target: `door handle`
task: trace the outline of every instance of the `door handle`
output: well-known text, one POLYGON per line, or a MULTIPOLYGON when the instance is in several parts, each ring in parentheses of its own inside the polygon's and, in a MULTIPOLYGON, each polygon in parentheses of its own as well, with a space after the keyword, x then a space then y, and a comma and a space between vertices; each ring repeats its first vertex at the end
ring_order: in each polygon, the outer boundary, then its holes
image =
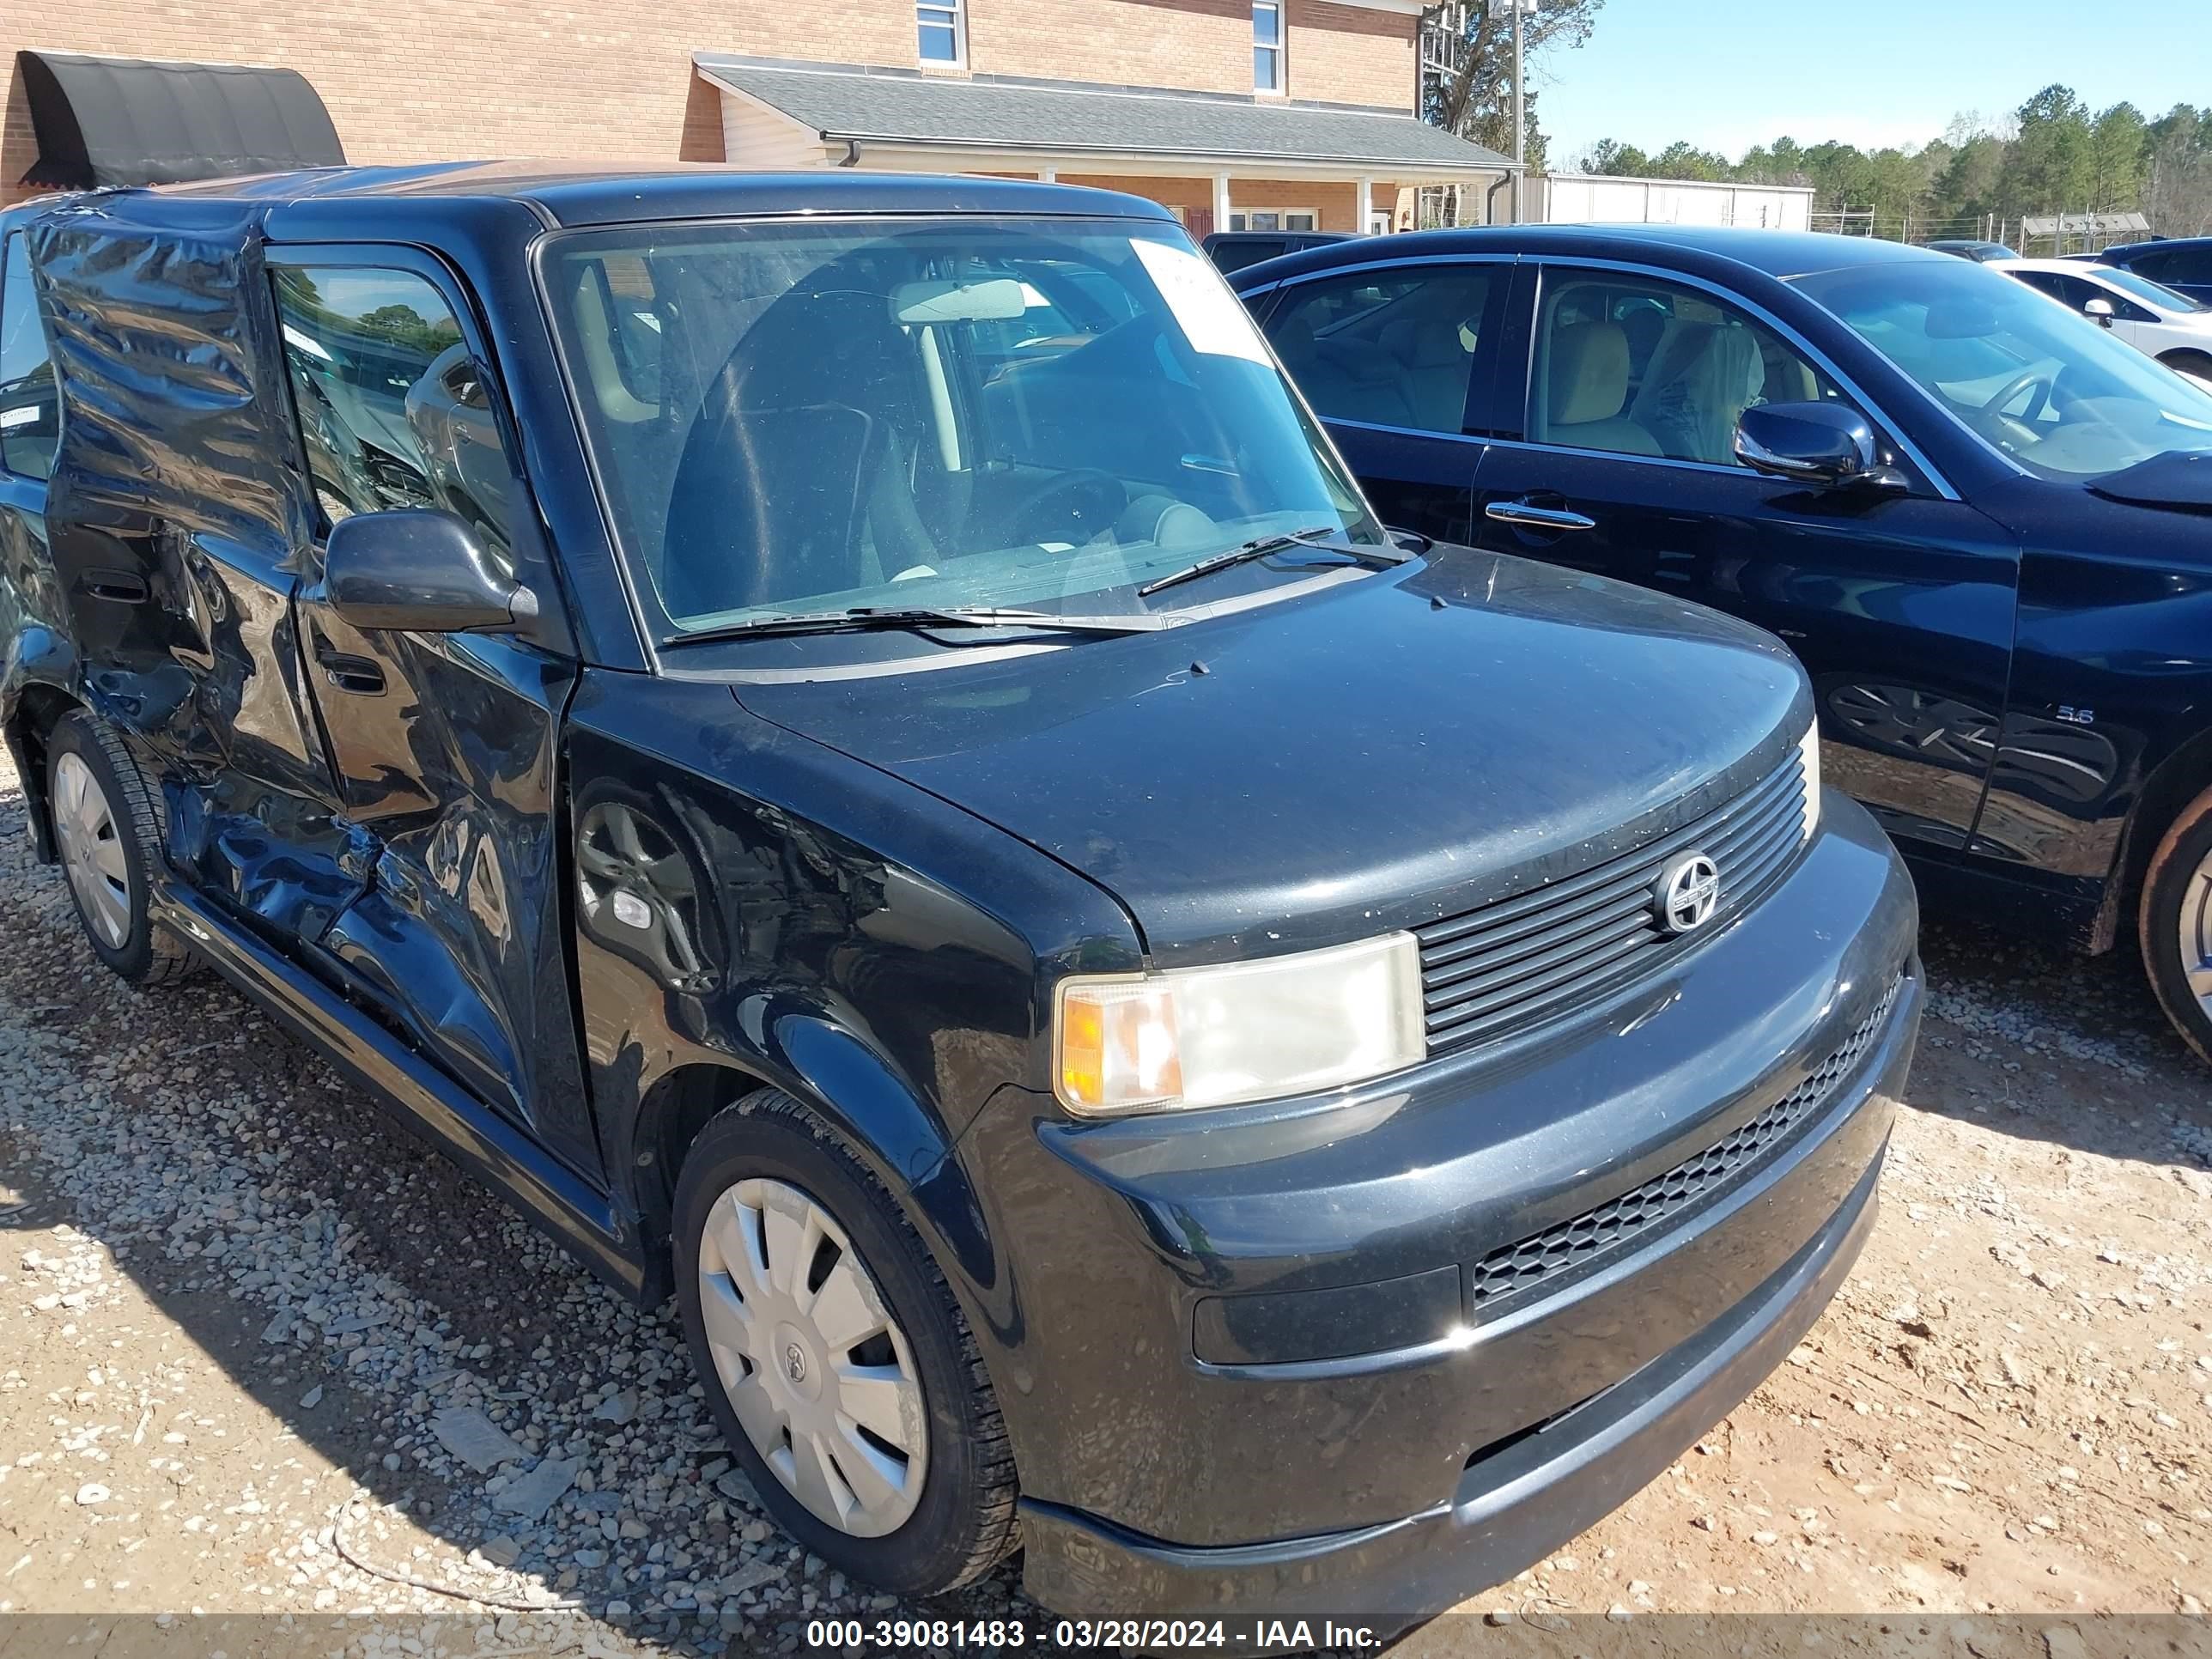
POLYGON ((1491 520, 1524 527, 1553 532, 1585 531, 1595 528, 1596 521, 1587 515, 1570 510, 1540 506, 1524 500, 1491 501, 1485 506, 1485 516, 1491 520))
POLYGON ((387 686, 380 666, 371 659, 337 651, 319 635, 316 643, 315 658, 327 681, 337 690, 357 695, 377 696, 384 693, 387 686))
POLYGON ((134 572, 112 568, 97 568, 85 571, 78 580, 81 591, 95 599, 125 604, 144 603, 149 597, 149 590, 144 577, 134 572))

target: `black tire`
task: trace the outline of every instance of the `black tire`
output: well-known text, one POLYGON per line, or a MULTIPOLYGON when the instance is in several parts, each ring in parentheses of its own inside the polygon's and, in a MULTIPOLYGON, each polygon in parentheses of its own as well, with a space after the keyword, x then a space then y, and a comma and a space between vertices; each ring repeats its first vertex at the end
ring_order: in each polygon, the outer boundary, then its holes
POLYGON ((2195 936, 2207 895, 2197 874, 2212 854, 2212 790, 2206 790, 2184 808, 2161 840, 2147 869, 2139 910, 2139 941, 2147 975, 2160 1004, 2175 1027, 2201 1058, 2212 1064, 2212 1015, 2190 986, 2184 936, 2185 924, 2195 936))
POLYGON ((2161 363, 2176 372, 2193 376, 2212 383, 2212 355, 2185 349, 2170 352, 2158 359, 2161 363))
MULTIPOLYGON (((103 963, 127 982, 142 987, 167 983, 191 974, 198 961, 181 941, 150 921, 150 900, 154 875, 162 868, 161 838, 166 821, 157 793, 149 788, 116 732, 95 716, 80 710, 63 717, 46 742, 48 809, 58 812, 58 782, 69 757, 81 763, 101 793, 126 876, 123 910, 126 918, 119 940, 103 937, 74 881, 70 883, 71 900, 88 944, 103 963)), ((58 821, 54 826, 58 847, 64 830, 58 821)))
POLYGON ((994 1393, 965 1316, 924 1242, 885 1187, 820 1116, 781 1091, 766 1089, 738 1103, 709 1122, 685 1155, 676 1192, 673 1240, 678 1300, 692 1358, 724 1440, 776 1521, 805 1547, 850 1577, 900 1595, 931 1596, 972 1582, 1005 1559, 1017 1543, 1015 1462, 994 1393), (703 1231, 714 1201, 740 1180, 761 1176, 792 1185, 829 1212, 848 1237, 906 1339, 919 1376, 928 1432, 928 1457, 919 1503, 904 1523, 879 1537, 857 1537, 819 1520, 791 1493, 749 1438, 725 1392, 706 1340, 699 1270, 703 1231))

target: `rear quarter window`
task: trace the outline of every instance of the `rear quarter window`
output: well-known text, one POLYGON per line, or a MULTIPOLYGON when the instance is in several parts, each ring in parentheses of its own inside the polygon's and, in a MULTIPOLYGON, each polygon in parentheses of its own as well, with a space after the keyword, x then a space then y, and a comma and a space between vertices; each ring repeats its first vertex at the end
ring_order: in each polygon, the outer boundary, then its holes
POLYGON ((9 472, 44 481, 50 474, 58 441, 60 415, 58 381, 38 310, 25 239, 17 232, 8 236, 0 255, 0 464, 9 472))

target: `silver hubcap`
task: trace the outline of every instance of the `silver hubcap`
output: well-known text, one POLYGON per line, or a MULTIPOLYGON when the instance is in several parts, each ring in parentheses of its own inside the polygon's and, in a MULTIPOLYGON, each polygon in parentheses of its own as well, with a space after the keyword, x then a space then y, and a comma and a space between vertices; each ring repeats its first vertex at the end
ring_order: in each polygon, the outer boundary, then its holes
POLYGON ((65 752, 56 765, 52 806, 56 832, 69 878, 82 919, 95 938, 112 950, 122 948, 130 931, 131 907, 129 876, 113 812, 94 775, 77 754, 65 752))
POLYGON ((910 1348, 874 1281, 836 1220, 805 1193, 779 1181, 748 1178, 726 1189, 711 1206, 700 1252, 699 1273, 703 1324, 716 1372, 744 1433, 782 1484, 815 1517, 851 1535, 878 1538, 906 1522, 919 1501, 927 1474, 927 1428, 921 1389, 910 1348))
POLYGON ((2181 963, 2191 992, 2208 1015, 2212 1013, 2212 854, 2209 854, 2193 873, 2183 897, 2179 921, 2179 945, 2181 963))

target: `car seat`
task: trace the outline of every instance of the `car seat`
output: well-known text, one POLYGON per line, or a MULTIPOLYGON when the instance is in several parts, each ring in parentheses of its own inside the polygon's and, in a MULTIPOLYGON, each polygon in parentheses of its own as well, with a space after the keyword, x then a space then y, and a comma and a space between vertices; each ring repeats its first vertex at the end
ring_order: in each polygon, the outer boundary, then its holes
POLYGON ((1570 324, 1553 331, 1549 338, 1536 440, 1558 445, 1642 455, 1660 454, 1659 447, 1647 429, 1620 413, 1628 398, 1630 354, 1623 326, 1606 320, 1570 324))
POLYGON ((914 351, 880 293, 840 290, 787 294, 763 313, 711 383, 685 437, 674 478, 657 577, 664 605, 673 617, 693 617, 872 586, 890 573, 929 561, 938 551, 915 503, 913 471, 917 436, 924 428, 914 351))

